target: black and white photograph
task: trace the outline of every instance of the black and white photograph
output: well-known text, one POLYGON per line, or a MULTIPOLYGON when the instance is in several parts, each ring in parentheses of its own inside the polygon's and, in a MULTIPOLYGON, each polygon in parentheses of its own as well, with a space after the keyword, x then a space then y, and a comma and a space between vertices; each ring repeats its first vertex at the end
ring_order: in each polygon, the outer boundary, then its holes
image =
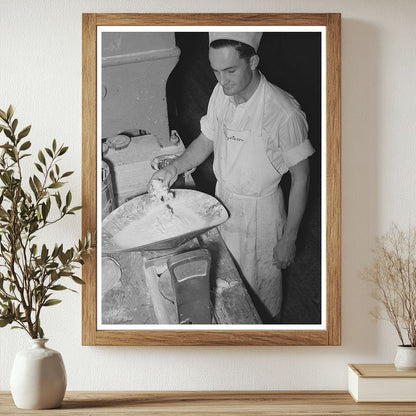
POLYGON ((294 15, 254 16, 250 26, 245 25, 244 15, 206 15, 194 17, 200 24, 187 25, 189 15, 123 15, 85 15, 83 36, 84 146, 84 163, 96 167, 83 187, 96 195, 97 204, 82 224, 97 224, 97 259, 90 269, 95 278, 83 293, 85 337, 100 338, 105 345, 118 345, 122 336, 126 345, 287 345, 315 345, 336 343, 339 313, 339 117, 339 41, 337 24, 326 16, 312 15, 300 20, 294 15), (88 104, 96 102, 96 114, 88 104))
POLYGON ((321 181, 322 113, 322 31, 236 32, 171 32, 115 31, 101 32, 102 151, 101 170, 102 190, 101 325, 205 324, 214 325, 320 325, 322 321, 321 181))

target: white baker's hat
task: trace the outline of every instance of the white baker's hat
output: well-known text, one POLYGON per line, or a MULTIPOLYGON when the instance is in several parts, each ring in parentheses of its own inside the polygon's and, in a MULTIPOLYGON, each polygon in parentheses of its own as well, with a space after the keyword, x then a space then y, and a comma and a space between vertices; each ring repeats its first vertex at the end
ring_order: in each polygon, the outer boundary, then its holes
POLYGON ((220 39, 224 39, 233 40, 247 44, 253 47, 256 52, 257 52, 263 32, 209 32, 209 44, 214 41, 220 39))

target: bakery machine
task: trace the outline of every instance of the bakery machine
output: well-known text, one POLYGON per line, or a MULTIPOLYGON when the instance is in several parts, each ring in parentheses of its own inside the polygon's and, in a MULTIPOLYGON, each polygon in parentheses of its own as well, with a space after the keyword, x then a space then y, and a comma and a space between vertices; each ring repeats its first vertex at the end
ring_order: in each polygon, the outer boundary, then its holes
MULTIPOLYGON (((134 197, 146 193, 148 184, 157 167, 154 162, 156 160, 163 160, 179 156, 184 152, 185 148, 182 141, 177 132, 173 130, 169 135, 168 139, 160 140, 153 134, 138 130, 130 130, 104 140, 102 144, 102 158, 103 160, 102 169, 108 169, 111 180, 114 199, 113 207, 117 207, 134 197)), ((189 175, 185 175, 189 183, 191 183, 189 175)))
POLYGON ((113 204, 116 208, 133 197, 147 192, 147 184, 154 171, 151 165, 152 160, 161 155, 180 155, 185 149, 179 135, 169 127, 166 91, 167 79, 179 60, 180 51, 175 42, 174 32, 159 32, 111 31, 102 33, 101 46, 101 74, 102 86, 101 137, 102 157, 110 172, 114 199, 113 204))

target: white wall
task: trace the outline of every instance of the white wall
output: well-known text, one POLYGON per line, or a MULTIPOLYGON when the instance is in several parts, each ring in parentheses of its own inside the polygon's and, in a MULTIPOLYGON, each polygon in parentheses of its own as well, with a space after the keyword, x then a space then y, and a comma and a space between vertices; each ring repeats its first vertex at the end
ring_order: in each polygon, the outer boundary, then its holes
MULTIPOLYGON (((69 390, 130 390, 346 389, 346 363, 393 362, 397 338, 388 324, 373 320, 368 314, 373 305, 368 289, 359 277, 359 271, 368 264, 375 235, 385 231, 392 220, 404 225, 415 221, 416 189, 415 185, 416 77, 416 2, 411 0, 265 0, 258 2, 247 0, 174 0, 126 0, 122 2, 82 0, 60 1, 0 0, 0 109, 13 102, 23 124, 33 124, 31 136, 35 148, 46 145, 55 137, 71 146, 63 165, 76 171, 70 183, 76 200, 80 201, 81 164, 81 12, 342 12, 342 347, 122 347, 81 347, 81 297, 72 293, 65 294, 63 303, 45 312, 44 321, 51 347, 60 351, 65 359, 69 390)), ((16 351, 26 347, 27 337, 22 333, 3 328, 0 332, 0 390, 7 390, 12 361, 16 351)), ((58 228, 54 239, 67 243, 75 242, 80 232, 80 215, 58 228)))

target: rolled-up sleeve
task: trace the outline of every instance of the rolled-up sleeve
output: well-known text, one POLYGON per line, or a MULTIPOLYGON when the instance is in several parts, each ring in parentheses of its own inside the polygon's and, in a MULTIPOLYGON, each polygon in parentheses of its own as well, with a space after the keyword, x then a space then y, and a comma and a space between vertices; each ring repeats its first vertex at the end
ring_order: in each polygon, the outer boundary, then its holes
POLYGON ((308 137, 308 126, 305 114, 300 109, 290 114, 286 119, 277 124, 277 128, 273 129, 274 133, 269 136, 267 150, 268 157, 271 162, 278 172, 282 174, 288 171, 290 167, 295 165, 311 156, 315 151, 308 137))
POLYGON ((290 167, 295 165, 311 156, 315 151, 310 141, 307 139, 295 147, 290 149, 287 151, 282 153, 282 155, 286 165, 290 168, 290 167))
POLYGON ((282 155, 288 167, 290 167, 296 164, 310 156, 315 152, 308 138, 308 126, 305 114, 300 110, 294 112, 287 118, 286 122, 282 123, 279 128, 278 133, 280 146, 282 151, 282 155))
POLYGON ((201 118, 200 123, 201 132, 203 133, 205 137, 212 141, 214 140, 215 136, 215 131, 216 131, 213 127, 212 129, 212 124, 210 123, 208 115, 206 115, 201 118))

